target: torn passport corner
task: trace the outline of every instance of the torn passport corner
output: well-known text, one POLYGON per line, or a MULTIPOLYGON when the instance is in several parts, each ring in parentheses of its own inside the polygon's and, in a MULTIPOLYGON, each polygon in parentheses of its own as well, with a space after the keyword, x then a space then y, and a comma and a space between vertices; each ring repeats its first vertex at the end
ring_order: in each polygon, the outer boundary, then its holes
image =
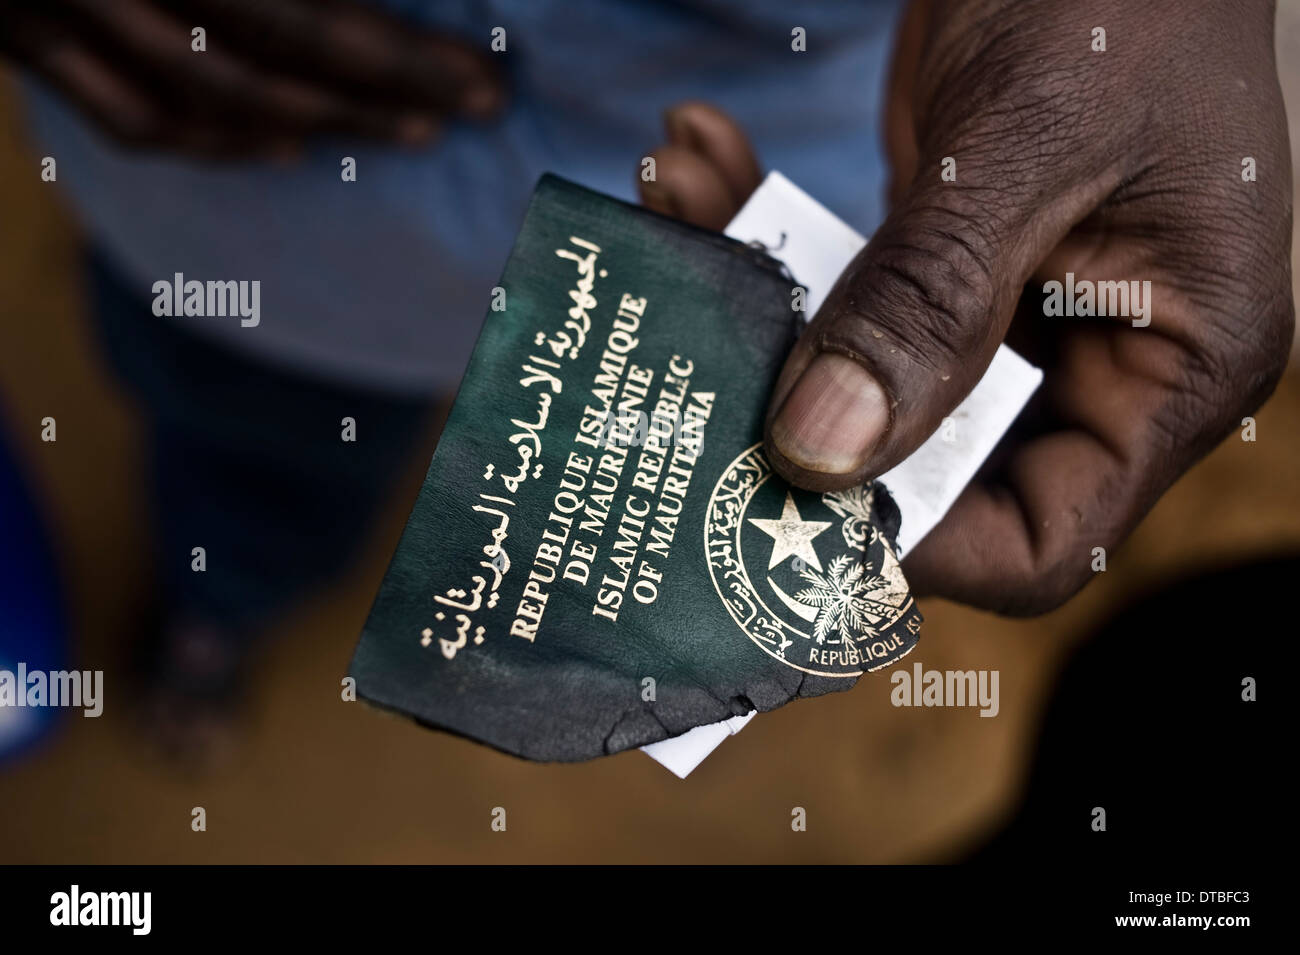
MULTIPOLYGON (((1001 438, 1043 379, 1041 372, 1003 344, 981 380, 951 416, 955 427, 933 435, 912 455, 878 480, 897 504, 902 523, 897 529, 883 513, 884 496, 876 495, 878 517, 899 556, 905 555, 939 522, 1001 438)), ((769 174, 726 229, 727 236, 774 252, 806 290, 806 316, 814 315, 839 275, 866 244, 866 239, 775 170, 769 174)), ((643 747, 646 753, 683 779, 726 738, 740 731, 749 719, 744 717, 700 727, 680 736, 643 747)))
POLYGON ((794 336, 793 280, 782 264, 747 244, 679 223, 547 175, 538 185, 500 284, 502 308, 489 311, 455 404, 356 650, 351 670, 362 698, 530 760, 581 760, 660 741, 724 720, 734 733, 752 712, 851 686, 862 673, 892 664, 917 644, 921 620, 897 560, 898 509, 882 484, 822 495, 791 488, 773 472, 760 444, 765 401, 794 336))

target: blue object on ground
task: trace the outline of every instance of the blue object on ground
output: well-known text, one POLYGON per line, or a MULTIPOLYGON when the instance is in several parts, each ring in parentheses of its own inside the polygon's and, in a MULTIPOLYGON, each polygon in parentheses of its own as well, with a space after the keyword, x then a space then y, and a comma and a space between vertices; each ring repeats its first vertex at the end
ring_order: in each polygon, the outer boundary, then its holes
MULTIPOLYGON (((25 483, 4 434, 0 432, 0 669, 15 673, 19 662, 25 663, 28 671, 62 669, 66 651, 65 623, 55 565, 48 537, 38 515, 36 502, 25 483)), ((0 706, 0 764, 7 762, 32 745, 49 731, 60 712, 54 708, 0 706)))

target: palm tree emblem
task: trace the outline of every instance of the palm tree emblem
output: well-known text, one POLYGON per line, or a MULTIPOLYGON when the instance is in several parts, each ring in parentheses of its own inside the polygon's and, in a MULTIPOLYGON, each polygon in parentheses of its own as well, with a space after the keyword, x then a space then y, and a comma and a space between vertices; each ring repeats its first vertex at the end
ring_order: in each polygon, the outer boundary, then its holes
POLYGON ((801 562, 797 564, 799 574, 811 585, 794 594, 794 600, 817 609, 814 621, 814 635, 817 643, 823 644, 832 636, 831 643, 846 642, 879 636, 873 624, 896 613, 896 607, 873 598, 888 588, 883 577, 867 574, 872 568, 871 562, 861 560, 855 555, 845 554, 836 558, 824 574, 801 562))

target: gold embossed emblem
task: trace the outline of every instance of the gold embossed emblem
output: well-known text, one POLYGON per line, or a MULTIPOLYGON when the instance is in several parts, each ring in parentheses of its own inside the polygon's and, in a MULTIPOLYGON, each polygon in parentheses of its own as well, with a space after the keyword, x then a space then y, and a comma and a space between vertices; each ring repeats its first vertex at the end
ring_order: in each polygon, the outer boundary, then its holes
POLYGON ((892 547, 872 520, 875 488, 864 487, 818 495, 789 487, 775 475, 758 443, 732 461, 713 488, 705 519, 705 551, 715 589, 737 624, 756 645, 785 664, 805 672, 832 677, 852 677, 893 664, 915 645, 921 621, 892 547))

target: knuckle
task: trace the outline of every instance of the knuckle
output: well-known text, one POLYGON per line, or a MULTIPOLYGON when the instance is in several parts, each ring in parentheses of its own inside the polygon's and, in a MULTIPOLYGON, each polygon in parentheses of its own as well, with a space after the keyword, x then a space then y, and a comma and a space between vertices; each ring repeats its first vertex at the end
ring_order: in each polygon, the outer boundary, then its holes
POLYGON ((1132 489, 1141 483, 1125 476, 1126 472, 1115 471, 1097 477, 1100 481, 1072 504, 1062 503, 1046 511, 1026 512, 1025 518, 1029 523, 1030 547, 1001 575, 1006 584, 999 596, 998 612, 1008 616, 1023 617, 1037 616, 1059 608, 1081 591, 1096 575, 1092 565, 1094 547, 1100 546, 1109 554, 1117 549, 1152 501, 1145 493, 1133 493, 1132 489))
POLYGON ((878 351, 872 340, 889 336, 889 345, 919 365, 934 370, 949 369, 984 349, 990 335, 995 284, 988 263, 989 243, 975 224, 960 214, 931 208, 910 215, 905 230, 884 236, 872 245, 851 278, 840 314, 842 318, 827 334, 827 342, 858 350, 878 351))
POLYGON ((1239 370, 1246 382, 1245 406, 1241 411, 1250 411, 1262 404, 1273 391, 1284 373, 1289 361, 1295 328, 1295 308, 1289 281, 1284 288, 1279 288, 1261 310, 1259 319, 1253 323, 1254 334, 1249 335, 1245 346, 1246 354, 1241 357, 1239 370))
POLYGON ((1030 617, 1042 615, 1058 608, 1082 589, 1091 577, 1085 564, 1059 559, 1049 563, 1037 562, 1016 576, 1009 579, 996 610, 1001 615, 1013 617, 1030 617))
POLYGON ((1212 315, 1209 322, 1218 328, 1212 340, 1207 338, 1196 356, 1190 375, 1196 387, 1219 400, 1225 413, 1233 415, 1252 411, 1264 402, 1279 382, 1288 364, 1294 332, 1294 302, 1289 277, 1284 273, 1270 281, 1262 281, 1252 290, 1229 298, 1216 322, 1212 315))

